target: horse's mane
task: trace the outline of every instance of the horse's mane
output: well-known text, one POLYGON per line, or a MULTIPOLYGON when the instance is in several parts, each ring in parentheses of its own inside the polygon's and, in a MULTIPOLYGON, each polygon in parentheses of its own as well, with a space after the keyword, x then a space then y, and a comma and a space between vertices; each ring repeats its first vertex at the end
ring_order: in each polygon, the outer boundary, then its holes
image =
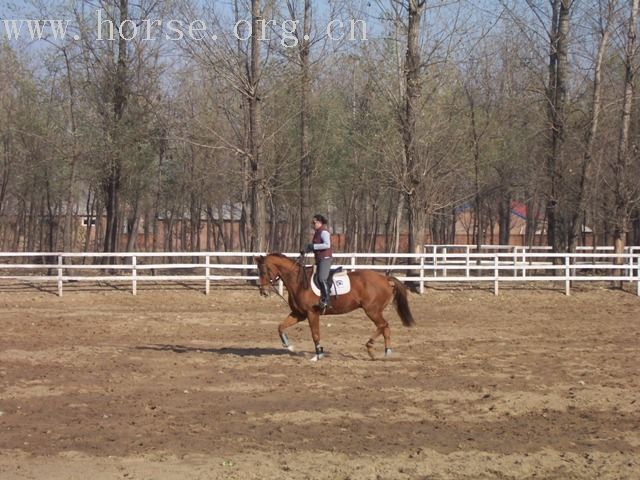
POLYGON ((290 258, 283 254, 278 252, 272 252, 274 253, 270 253, 266 256, 270 256, 283 258, 291 260, 290 259, 290 258))

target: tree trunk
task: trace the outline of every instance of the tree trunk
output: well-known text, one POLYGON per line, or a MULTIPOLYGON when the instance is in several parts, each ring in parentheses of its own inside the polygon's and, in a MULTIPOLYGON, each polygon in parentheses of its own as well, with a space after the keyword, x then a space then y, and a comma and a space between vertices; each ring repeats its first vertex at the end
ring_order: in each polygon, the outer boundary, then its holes
POLYGON ((67 75, 67 81, 69 93, 69 115, 70 127, 72 138, 72 148, 71 159, 69 168, 68 189, 67 193, 65 218, 63 240, 63 251, 68 252, 73 250, 72 238, 73 224, 73 209, 76 203, 75 190, 75 185, 76 167, 80 151, 78 141, 77 126, 75 114, 75 96, 74 87, 71 75, 71 69, 69 59, 66 48, 62 48, 64 56, 67 75))
MULTIPOLYGON (((630 14, 625 52, 625 77, 622 115, 618 148, 617 161, 614 167, 614 198, 615 204, 613 240, 615 253, 623 253, 629 224, 631 209, 631 202, 628 185, 628 176, 632 153, 630 147, 630 130, 637 64, 636 60, 637 32, 637 17, 640 0, 630 0, 630 14)), ((616 259, 616 263, 622 263, 622 259, 616 259)))
POLYGON ((499 238, 498 243, 501 245, 510 245, 511 213, 511 197, 509 192, 501 192, 498 214, 499 220, 499 238))
POLYGON ((577 240, 582 232, 582 227, 586 221, 585 217, 581 215, 585 208, 585 199, 588 174, 593 157, 594 145, 598 130, 602 103, 602 65, 610 34, 610 26, 615 2, 608 1, 606 23, 601 32, 594 69, 594 77, 590 121, 590 128, 586 130, 584 152, 577 181, 578 188, 569 225, 568 249, 571 253, 576 251, 577 240))
MULTIPOLYGON (((99 250, 99 245, 104 243, 104 236, 103 211, 103 205, 99 197, 96 200, 96 210, 95 208, 96 216, 96 225, 95 236, 93 244, 93 251, 98 252, 99 250)), ((93 195, 97 198, 97 193, 93 195)))
POLYGON ((304 0, 303 34, 298 43, 298 51, 300 59, 301 73, 300 82, 300 105, 301 147, 299 169, 300 180, 299 205, 300 224, 299 241, 299 246, 301 250, 308 241, 309 222, 312 214, 310 210, 311 200, 311 179, 313 168, 313 160, 310 147, 311 139, 310 127, 311 117, 310 105, 311 89, 310 54, 311 13, 311 0, 304 0))
POLYGON ((552 27, 550 37, 549 85, 547 90, 548 102, 548 114, 550 126, 550 140, 549 151, 547 155, 546 170, 548 181, 547 201, 546 205, 548 226, 548 243, 552 248, 554 252, 562 252, 566 247, 566 224, 563 211, 566 207, 561 197, 563 188, 561 184, 563 164, 566 120, 566 102, 568 63, 568 38, 571 0, 553 0, 552 27))
POLYGON ((145 252, 149 252, 149 239, 151 219, 151 213, 148 207, 145 211, 144 216, 144 226, 143 230, 144 244, 144 250, 145 252))
POLYGON ((404 159, 406 163, 404 171, 405 177, 405 199, 407 210, 408 234, 408 252, 415 253, 417 248, 421 248, 422 240, 422 221, 424 217, 418 192, 418 187, 421 182, 417 171, 418 161, 417 138, 416 124, 421 94, 421 59, 419 39, 421 18, 425 4, 425 0, 408 0, 408 15, 407 46, 405 64, 405 72, 406 83, 404 112, 402 129, 403 131, 404 159))
POLYGON ((126 252, 131 252, 135 250, 136 246, 137 233, 139 222, 139 200, 137 197, 134 202, 133 209, 127 223, 128 223, 128 234, 126 248, 126 252))
POLYGON ((4 213, 5 200, 8 186, 11 178, 11 162, 13 155, 10 135, 8 133, 3 139, 2 145, 3 143, 2 167, 0 185, 0 216, 4 213))
POLYGON ((632 219, 632 227, 631 231, 632 233, 630 241, 630 245, 636 246, 640 245, 640 210, 635 210, 632 219))
MULTIPOLYGON (((637 39, 637 17, 639 0, 630 0, 631 8, 625 52, 625 77, 622 114, 618 147, 617 161, 614 167, 614 193, 615 203, 614 226, 614 242, 623 250, 630 214, 630 202, 627 184, 627 176, 631 159, 630 144, 630 130, 635 84, 636 63, 635 59, 637 39)), ((616 253, 620 253, 616 247, 616 253)))
POLYGON ((251 227, 250 248, 251 252, 263 252, 265 248, 266 202, 266 181, 262 156, 262 111, 259 87, 262 73, 261 69, 260 46, 263 22, 261 4, 260 0, 251 0, 252 29, 250 57, 249 80, 250 89, 248 101, 249 105, 249 131, 250 161, 250 223, 251 227))
POLYGON ((474 163, 474 184, 475 188, 474 209, 474 238, 476 246, 478 252, 480 252, 482 243, 483 231, 484 229, 482 211, 482 201, 480 188, 480 136, 478 132, 476 121, 476 110, 473 95, 469 89, 465 88, 470 111, 471 133, 471 140, 474 163))
MULTIPOLYGON (((117 252, 118 248, 120 205, 121 176, 122 172, 120 153, 117 148, 118 140, 120 136, 121 123, 127 103, 127 71, 128 65, 127 42, 123 37, 129 36, 126 34, 118 36, 118 55, 114 82, 113 99, 113 116, 112 139, 117 149, 110 152, 110 168, 104 184, 106 196, 106 227, 104 245, 104 252, 117 252)), ((128 19, 128 0, 119 0, 120 25, 128 19)))

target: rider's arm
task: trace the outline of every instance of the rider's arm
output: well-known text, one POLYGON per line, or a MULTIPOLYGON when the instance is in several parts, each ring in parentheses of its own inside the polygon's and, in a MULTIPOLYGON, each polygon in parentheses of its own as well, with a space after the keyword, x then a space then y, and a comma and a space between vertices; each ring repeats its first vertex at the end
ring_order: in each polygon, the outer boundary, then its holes
POLYGON ((321 233, 321 239, 322 243, 315 243, 314 245, 314 249, 317 250, 322 250, 329 249, 331 246, 331 236, 329 232, 325 230, 324 229, 321 233))

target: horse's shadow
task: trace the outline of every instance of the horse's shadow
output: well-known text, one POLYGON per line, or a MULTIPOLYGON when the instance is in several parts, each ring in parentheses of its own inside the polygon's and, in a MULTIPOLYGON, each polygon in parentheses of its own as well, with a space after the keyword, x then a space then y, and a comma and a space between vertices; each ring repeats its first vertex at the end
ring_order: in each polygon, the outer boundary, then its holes
POLYGON ((248 348, 234 347, 212 348, 205 348, 190 346, 166 344, 151 344, 147 345, 136 346, 135 349, 139 350, 170 351, 176 353, 185 353, 190 352, 205 353, 209 353, 217 355, 232 355, 242 357, 255 357, 278 356, 304 356, 303 352, 291 352, 282 348, 248 348))

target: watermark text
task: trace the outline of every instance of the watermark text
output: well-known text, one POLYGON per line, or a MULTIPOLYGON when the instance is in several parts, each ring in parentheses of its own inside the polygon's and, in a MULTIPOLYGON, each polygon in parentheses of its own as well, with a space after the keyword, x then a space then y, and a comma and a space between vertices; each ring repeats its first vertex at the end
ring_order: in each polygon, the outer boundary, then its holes
MULTIPOLYGON (((243 19, 236 22, 226 31, 211 28, 206 21, 199 19, 189 21, 177 19, 126 19, 119 22, 108 17, 102 9, 96 9, 92 22, 95 28, 90 40, 103 41, 116 41, 121 39, 127 41, 156 41, 160 40, 171 41, 189 40, 196 41, 216 41, 222 36, 230 36, 235 40, 247 41, 253 36, 253 27, 257 27, 256 34, 261 41, 277 40, 283 47, 296 47, 302 39, 309 40, 309 35, 302 36, 298 30, 301 22, 294 20, 273 20, 259 19, 254 23, 249 19, 243 19)), ((24 40, 32 41, 48 39, 59 41, 71 38, 76 41, 80 40, 79 31, 70 20, 58 19, 0 19, 0 40, 4 39, 9 41, 24 40)), ((318 32, 331 41, 367 41, 367 26, 366 21, 353 19, 344 21, 336 19, 327 22, 318 32)))

